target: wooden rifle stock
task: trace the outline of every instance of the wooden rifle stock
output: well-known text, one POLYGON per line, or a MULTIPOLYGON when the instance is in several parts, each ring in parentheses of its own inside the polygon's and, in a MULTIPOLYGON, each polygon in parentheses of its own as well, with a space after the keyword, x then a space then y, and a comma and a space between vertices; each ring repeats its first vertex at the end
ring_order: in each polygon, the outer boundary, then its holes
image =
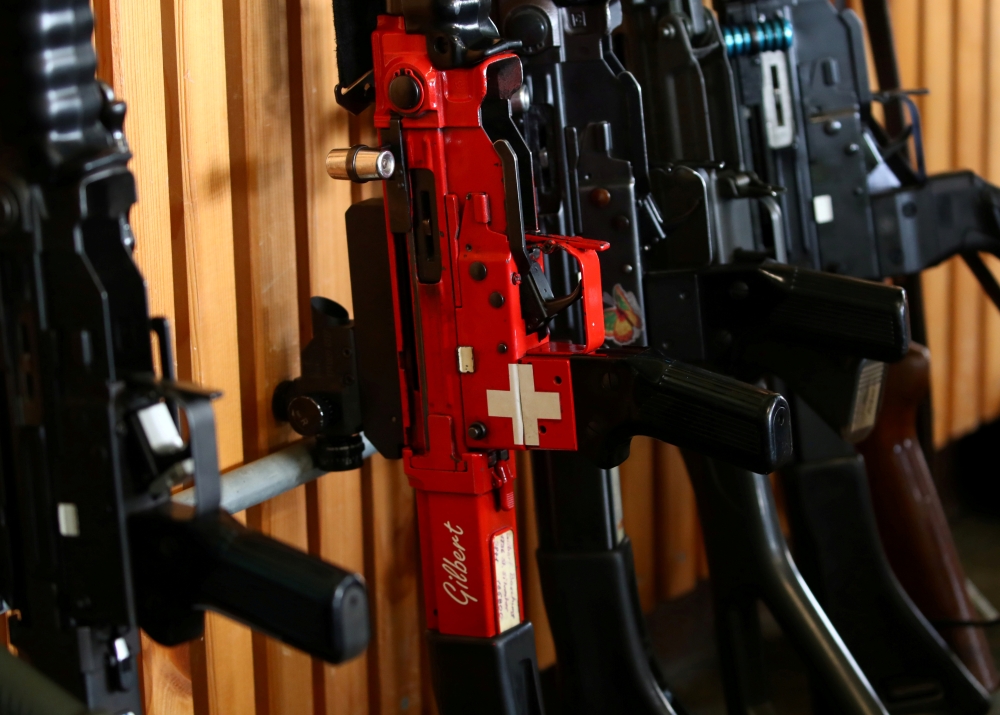
POLYGON ((866 462, 874 508, 884 549, 896 576, 910 597, 928 620, 936 624, 945 640, 974 676, 991 692, 997 689, 1000 679, 983 628, 974 626, 951 625, 981 620, 966 592, 966 579, 939 496, 917 436, 917 410, 929 391, 930 357, 928 349, 912 342, 908 357, 889 367, 885 386, 883 407, 872 434, 858 447, 866 462))

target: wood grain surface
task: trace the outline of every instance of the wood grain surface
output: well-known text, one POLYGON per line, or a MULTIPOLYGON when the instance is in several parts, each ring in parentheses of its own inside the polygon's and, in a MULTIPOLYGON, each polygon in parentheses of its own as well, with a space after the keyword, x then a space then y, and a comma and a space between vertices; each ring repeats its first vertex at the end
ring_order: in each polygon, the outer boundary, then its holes
MULTIPOLYGON (((165 0, 161 3, 168 135, 169 182, 175 287, 178 377, 221 389, 224 396, 215 402, 220 467, 224 470, 243 462, 243 441, 235 282, 234 243, 225 48, 218 40, 224 33, 222 6, 211 0, 165 0)), ((254 669, 251 630, 214 613, 207 615, 205 637, 191 645, 190 662, 194 711, 199 715, 252 711, 254 704, 254 688, 244 675, 254 669)))
MULTIPOLYGON (((223 0, 234 221, 238 341, 239 345, 245 460, 257 459, 283 446, 293 437, 289 426, 276 424, 270 408, 274 389, 281 381, 298 376, 300 347, 292 131, 286 3, 281 0, 223 0)), ((312 661, 307 655, 255 632, 253 639, 256 708, 258 715, 312 714, 314 709, 312 661)), ((298 488, 249 511, 249 525, 302 550, 309 547, 305 488, 298 488)))

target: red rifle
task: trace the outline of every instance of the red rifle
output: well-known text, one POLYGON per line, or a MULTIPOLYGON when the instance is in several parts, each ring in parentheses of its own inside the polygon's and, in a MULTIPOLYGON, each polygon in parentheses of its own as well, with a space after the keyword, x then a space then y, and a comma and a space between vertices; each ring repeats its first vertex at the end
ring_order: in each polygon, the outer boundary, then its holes
MULTIPOLYGON (((360 181, 384 179, 384 198, 362 202, 348 210, 347 221, 356 321, 331 302, 314 298, 315 337, 303 356, 303 378, 284 385, 276 397, 277 412, 301 432, 356 449, 361 428, 384 456, 402 458, 417 499, 426 612, 438 699, 442 714, 541 712, 532 629, 522 616, 511 450, 579 450, 603 468, 615 467, 627 458, 631 437, 640 433, 702 452, 759 472, 770 472, 791 454, 786 402, 780 395, 642 350, 604 350, 603 304, 597 253, 607 245, 577 237, 538 236, 530 154, 511 117, 511 101, 523 100, 521 63, 488 20, 489 1, 406 0, 399 14, 378 15, 368 73, 344 72, 344 53, 365 54, 346 39, 339 47, 343 80, 357 79, 337 95, 343 105, 356 111, 373 101, 381 148, 356 147, 331 152, 327 166, 333 177, 360 181), (577 262, 580 279, 570 296, 554 297, 544 270, 546 253, 563 250, 577 262), (579 302, 586 340, 584 346, 550 341, 546 325, 555 315, 579 302)), ((368 0, 337 4, 338 37, 373 19, 368 0)))

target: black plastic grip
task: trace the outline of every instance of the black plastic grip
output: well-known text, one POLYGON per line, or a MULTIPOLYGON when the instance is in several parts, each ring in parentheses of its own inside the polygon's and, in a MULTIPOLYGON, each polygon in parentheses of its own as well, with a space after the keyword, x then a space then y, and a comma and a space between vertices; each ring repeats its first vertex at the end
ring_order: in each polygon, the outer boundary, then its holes
POLYGON ((139 602, 140 625, 154 638, 168 644, 190 639, 190 613, 212 609, 328 662, 338 664, 363 652, 370 637, 369 611, 365 583, 360 575, 346 571, 245 527, 223 511, 191 519, 191 508, 173 504, 135 516, 130 521, 130 536, 139 602))
POLYGON ((728 330, 735 336, 751 342, 767 339, 834 350, 843 355, 887 362, 899 360, 907 353, 910 337, 906 295, 903 289, 885 284, 810 270, 773 262, 752 266, 729 266, 706 274, 701 280, 702 301, 709 324, 728 330))
POLYGON ((788 405, 781 395, 707 370, 664 358, 650 351, 637 354, 624 351, 609 351, 596 355, 572 357, 571 364, 579 449, 600 467, 611 468, 628 458, 631 438, 637 435, 649 436, 760 473, 769 473, 784 464, 792 455, 792 439, 788 405))

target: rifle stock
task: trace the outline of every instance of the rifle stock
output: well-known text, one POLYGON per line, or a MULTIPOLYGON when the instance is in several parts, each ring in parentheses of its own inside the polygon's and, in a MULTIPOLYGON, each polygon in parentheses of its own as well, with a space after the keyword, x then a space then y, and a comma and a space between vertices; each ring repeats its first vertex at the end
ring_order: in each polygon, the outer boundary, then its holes
POLYGON ((868 468, 872 498, 883 546, 896 576, 915 604, 932 623, 937 623, 942 636, 975 677, 991 692, 1000 687, 1000 679, 982 627, 943 624, 977 621, 979 617, 966 592, 966 579, 939 496, 917 436, 917 412, 929 389, 930 354, 926 347, 911 343, 910 353, 903 360, 889 367, 881 413, 870 436, 858 446, 868 468))

